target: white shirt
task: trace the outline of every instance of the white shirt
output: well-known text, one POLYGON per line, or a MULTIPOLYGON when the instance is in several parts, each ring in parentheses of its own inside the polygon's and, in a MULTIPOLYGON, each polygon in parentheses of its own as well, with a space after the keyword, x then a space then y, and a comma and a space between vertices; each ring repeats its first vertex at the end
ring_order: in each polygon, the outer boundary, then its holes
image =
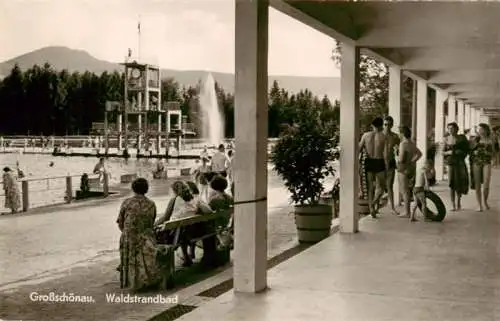
POLYGON ((226 170, 227 168, 227 162, 228 164, 227 156, 223 153, 219 151, 212 156, 212 160, 211 164, 212 166, 212 170, 215 172, 221 172, 226 170))
POLYGON ((190 217, 196 215, 197 211, 197 201, 194 199, 188 202, 185 202, 181 197, 177 196, 175 200, 174 206, 170 220, 174 220, 184 218, 190 217))

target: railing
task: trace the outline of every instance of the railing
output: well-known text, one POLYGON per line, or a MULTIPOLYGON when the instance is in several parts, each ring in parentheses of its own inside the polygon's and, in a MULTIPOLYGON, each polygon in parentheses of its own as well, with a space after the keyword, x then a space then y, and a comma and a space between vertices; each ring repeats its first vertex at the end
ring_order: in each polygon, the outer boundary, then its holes
MULTIPOLYGON (((65 203, 71 203, 75 198, 76 191, 80 188, 80 180, 82 175, 68 175, 64 176, 60 176, 42 177, 18 179, 19 189, 21 198, 22 210, 24 212, 28 211, 30 208, 34 208, 65 203)), ((102 192, 104 197, 109 196, 109 174, 104 174, 102 183, 99 182, 99 175, 89 175, 89 183, 91 191, 98 191, 102 192)), ((0 197, 5 198, 5 194, 1 193, 0 197)), ((0 182, 3 192, 3 182, 0 182)))
MULTIPOLYGON (((58 147, 67 142, 68 147, 74 148, 89 147, 89 143, 88 136, 82 136, 73 135, 71 136, 54 138, 54 146, 52 146, 50 139, 48 144, 43 147, 39 137, 35 136, 4 136, 3 147, 0 142, 0 151, 4 151, 9 150, 9 148, 18 150, 20 148, 24 148, 24 151, 52 153, 53 148, 58 147), (24 144, 24 137, 29 138, 34 138, 33 145, 29 139, 26 146, 24 144)), ((202 148, 207 144, 204 138, 184 138, 182 141, 188 149, 195 148, 202 148)), ((109 148, 115 148, 118 146, 118 138, 111 136, 109 139, 109 148)), ((272 144, 276 142, 278 138, 269 138, 268 141, 272 144)), ((100 144, 100 148, 104 148, 104 139, 101 139, 100 144)), ((133 131, 137 128, 131 125, 129 128, 129 132, 133 131)), ((224 139, 224 144, 234 139, 224 139)), ((134 138, 129 138, 130 143, 134 142, 134 138)), ((186 126, 185 129, 188 130, 190 126, 186 126)), ((165 145, 165 139, 163 139, 163 145, 165 145)), ((91 142, 95 142, 93 138, 91 142)), ((174 140, 169 140, 173 142, 174 140)))

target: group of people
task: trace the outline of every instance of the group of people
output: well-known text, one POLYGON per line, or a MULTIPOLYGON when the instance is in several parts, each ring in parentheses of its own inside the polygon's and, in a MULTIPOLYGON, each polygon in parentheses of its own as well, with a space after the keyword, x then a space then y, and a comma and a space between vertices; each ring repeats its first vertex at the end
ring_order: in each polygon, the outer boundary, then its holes
MULTIPOLYGON (((120 254, 121 262, 118 268, 122 276, 122 286, 136 291, 156 286, 161 282, 160 269, 157 259, 160 244, 170 244, 175 240, 172 232, 164 227, 167 222, 197 215, 202 215, 230 209, 233 204, 233 198, 225 191, 228 187, 228 182, 221 171, 211 171, 203 175, 206 183, 202 184, 191 181, 176 181, 171 185, 172 196, 163 215, 157 219, 157 209, 155 203, 145 196, 148 190, 148 181, 143 178, 138 178, 132 184, 134 196, 125 200, 121 206, 117 221, 121 233, 120 242, 120 254), (208 189, 206 198, 201 197, 199 187, 204 187, 208 189)), ((210 234, 215 227, 211 224, 204 222, 182 228, 180 245, 184 261, 183 266, 191 266, 195 257, 195 245, 181 241, 210 234)), ((215 262, 215 255, 217 240, 217 236, 211 236, 203 239, 203 257, 201 261, 204 265, 213 266, 215 262)))
POLYGON ((197 164, 192 172, 193 179, 199 187, 202 198, 207 199, 209 190, 208 186, 210 180, 209 178, 215 175, 219 175, 227 179, 227 180, 231 190, 231 194, 234 195, 234 177, 233 172, 234 152, 232 148, 226 152, 226 147, 222 144, 220 144, 217 151, 210 157, 205 147, 200 156, 201 164, 197 160, 197 164))
POLYGON ((376 218, 379 210, 380 200, 384 193, 387 192, 390 205, 393 214, 415 221, 415 211, 410 212, 410 206, 412 189, 418 193, 417 197, 420 197, 421 191, 425 189, 427 180, 428 163, 417 174, 416 167, 416 162, 422 157, 422 153, 411 139, 411 130, 406 126, 399 127, 399 135, 392 131, 394 120, 390 115, 384 118, 378 117, 373 120, 371 124, 372 130, 364 134, 359 143, 360 151, 366 154, 364 169, 367 175, 368 199, 370 213, 372 217, 376 218), (395 206, 393 185, 397 175, 400 189, 399 192, 403 196, 404 208, 404 213, 398 213, 395 206))
MULTIPOLYGON (((364 134, 359 143, 360 151, 366 154, 364 167, 367 177, 367 184, 369 208, 371 216, 376 218, 379 210, 381 197, 387 192, 389 203, 393 214, 416 221, 417 201, 412 211, 411 206, 412 198, 421 203, 424 216, 427 217, 425 192, 429 187, 430 176, 433 170, 433 160, 427 157, 421 168, 417 168, 416 163, 423 155, 411 137, 410 127, 404 126, 399 127, 399 135, 392 131, 394 123, 392 116, 378 117, 371 122, 372 129, 364 134), (404 205, 404 212, 399 214, 395 207, 393 186, 396 176, 399 184, 399 192, 402 197, 404 205)), ((447 132, 443 144, 443 155, 446 163, 453 211, 461 210, 461 197, 468 193, 469 187, 475 190, 478 204, 478 212, 489 208, 488 199, 492 164, 498 148, 488 125, 483 123, 477 126, 476 135, 468 138, 463 134, 458 134, 459 130, 457 123, 453 122, 447 125, 447 132), (470 176, 466 161, 467 156, 469 161, 470 176)))
POLYGON ((447 134, 443 143, 443 155, 447 168, 452 206, 453 211, 461 210, 461 200, 462 196, 468 194, 469 188, 475 190, 475 194, 478 205, 477 211, 489 210, 489 202, 488 204, 492 164, 498 151, 495 141, 490 128, 487 124, 482 123, 477 126, 475 135, 468 138, 463 134, 459 134, 459 126, 454 122, 447 125, 447 134), (467 166, 467 158, 468 156, 469 168, 467 166))

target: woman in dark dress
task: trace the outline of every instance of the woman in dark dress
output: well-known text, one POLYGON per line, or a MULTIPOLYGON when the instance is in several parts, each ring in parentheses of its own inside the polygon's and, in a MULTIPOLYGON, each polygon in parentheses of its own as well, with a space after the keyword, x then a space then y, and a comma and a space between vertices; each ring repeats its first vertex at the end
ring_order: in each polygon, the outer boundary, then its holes
POLYGON ((444 142, 444 150, 443 154, 447 165, 449 185, 451 194, 452 207, 452 211, 461 210, 461 199, 462 195, 466 195, 468 193, 469 183, 469 178, 465 159, 469 152, 469 142, 465 135, 459 134, 458 133, 459 128, 456 122, 452 122, 447 125, 448 134, 444 142))
POLYGON ((494 145, 494 141, 491 137, 491 132, 489 126, 486 124, 482 123, 478 125, 478 136, 474 138, 471 144, 470 167, 471 165, 471 188, 475 189, 477 202, 479 206, 478 211, 483 211, 483 205, 488 210, 489 208, 488 201, 492 162, 495 150, 494 145))

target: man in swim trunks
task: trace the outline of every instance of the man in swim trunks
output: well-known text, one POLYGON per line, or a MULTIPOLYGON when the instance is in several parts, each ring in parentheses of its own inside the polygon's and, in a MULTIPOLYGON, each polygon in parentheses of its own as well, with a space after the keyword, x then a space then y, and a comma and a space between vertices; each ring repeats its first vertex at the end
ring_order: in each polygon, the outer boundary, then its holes
POLYGON ((396 156, 395 149, 399 147, 400 140, 399 135, 393 132, 392 130, 394 123, 394 119, 390 116, 386 116, 384 119, 384 133, 386 137, 388 147, 388 167, 386 173, 387 185, 387 189, 388 197, 391 208, 393 214, 398 215, 398 213, 395 208, 394 195, 394 191, 393 187, 395 178, 396 166, 396 156))
POLYGON ((410 207, 412 186, 411 181, 415 176, 416 168, 416 162, 422 157, 422 153, 411 139, 411 130, 406 126, 400 126, 400 137, 401 141, 399 147, 397 163, 398 179, 400 192, 403 196, 405 212, 398 216, 405 218, 411 218, 410 207))
POLYGON ((380 198, 386 189, 386 170, 388 167, 388 146, 386 137, 383 131, 383 120, 381 117, 377 117, 371 122, 372 130, 363 134, 363 135, 359 143, 359 150, 365 150, 367 157, 365 161, 365 168, 367 173, 368 199, 371 217, 375 218, 378 211, 378 206, 380 198))

